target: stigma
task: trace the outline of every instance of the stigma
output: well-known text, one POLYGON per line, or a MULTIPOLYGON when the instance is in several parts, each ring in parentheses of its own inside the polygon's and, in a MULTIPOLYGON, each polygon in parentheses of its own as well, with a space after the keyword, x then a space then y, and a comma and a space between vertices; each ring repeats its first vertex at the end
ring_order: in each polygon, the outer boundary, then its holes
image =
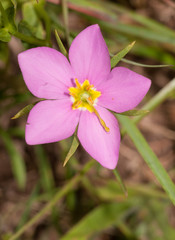
POLYGON ((99 120, 100 123, 106 132, 108 132, 110 131, 108 127, 106 125, 104 121, 100 116, 98 112, 95 108, 95 106, 97 102, 99 97, 101 96, 101 92, 96 90, 93 85, 90 84, 89 80, 85 80, 82 84, 80 83, 79 82, 77 78, 75 78, 75 82, 76 86, 75 87, 71 87, 68 89, 71 97, 72 103, 73 101, 72 108, 73 110, 77 109, 82 110, 87 110, 90 112, 95 114, 99 120))

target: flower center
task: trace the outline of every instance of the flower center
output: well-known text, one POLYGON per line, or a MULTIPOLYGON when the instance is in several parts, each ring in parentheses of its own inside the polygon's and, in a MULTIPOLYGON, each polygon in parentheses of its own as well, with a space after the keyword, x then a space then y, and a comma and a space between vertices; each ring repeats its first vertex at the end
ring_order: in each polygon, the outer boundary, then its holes
POLYGON ((76 77, 75 79, 76 87, 71 87, 68 89, 71 96, 72 102, 73 100, 72 109, 74 110, 79 108, 81 110, 87 110, 92 113, 96 113, 95 114, 98 118, 105 131, 109 132, 109 128, 107 127, 105 123, 100 116, 98 112, 94 107, 97 101, 98 97, 102 96, 101 95, 101 92, 96 90, 93 85, 90 85, 89 80, 85 80, 81 85, 76 77))

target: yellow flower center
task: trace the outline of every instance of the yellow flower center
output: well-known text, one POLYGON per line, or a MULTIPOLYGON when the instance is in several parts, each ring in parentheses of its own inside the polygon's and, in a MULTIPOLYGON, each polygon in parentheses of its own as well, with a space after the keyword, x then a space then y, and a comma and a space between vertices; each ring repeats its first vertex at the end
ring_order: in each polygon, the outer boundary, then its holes
POLYGON ((81 110, 87 110, 92 113, 96 113, 95 114, 98 118, 105 131, 109 132, 109 128, 107 127, 105 123, 100 116, 98 112, 94 107, 97 101, 98 97, 102 96, 101 95, 101 92, 96 90, 92 84, 91 86, 88 80, 85 80, 81 85, 79 82, 77 78, 75 78, 76 87, 71 87, 68 89, 71 96, 72 102, 73 100, 72 109, 74 110, 79 108, 81 110))

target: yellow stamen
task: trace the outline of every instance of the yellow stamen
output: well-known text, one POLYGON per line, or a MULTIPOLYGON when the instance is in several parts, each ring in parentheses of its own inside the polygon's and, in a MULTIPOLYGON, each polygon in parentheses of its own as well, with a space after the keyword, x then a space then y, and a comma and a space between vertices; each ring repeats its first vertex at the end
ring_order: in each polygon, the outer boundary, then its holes
POLYGON ((89 100, 88 98, 87 101, 89 104, 90 106, 91 104, 91 106, 93 110, 93 111, 98 118, 101 124, 105 130, 107 132, 111 131, 110 130, 106 125, 104 121, 100 116, 98 112, 94 107, 89 100))
POLYGON ((110 130, 106 125, 104 121, 100 116, 97 110, 94 108, 94 112, 95 114, 98 118, 101 124, 105 130, 107 132, 111 131, 110 130))
POLYGON ((89 100, 92 105, 93 103, 92 97, 89 97, 88 100, 89 100))
POLYGON ((95 89, 93 85, 90 85, 89 81, 87 80, 85 80, 81 85, 79 82, 77 78, 75 78, 76 87, 70 87, 69 89, 69 93, 73 98, 74 101, 72 105, 72 109, 76 109, 81 108, 88 110, 90 112, 95 114, 99 120, 100 123, 106 132, 109 132, 110 130, 106 125, 104 121, 100 116, 98 112, 95 108, 94 105, 97 98, 101 96, 101 92, 100 92, 95 89))
POLYGON ((77 78, 75 78, 75 82, 78 89, 81 89, 82 88, 80 83, 79 82, 77 78))
POLYGON ((82 101, 76 101, 78 102, 74 102, 72 106, 73 109, 75 109, 79 107, 81 105, 82 101))

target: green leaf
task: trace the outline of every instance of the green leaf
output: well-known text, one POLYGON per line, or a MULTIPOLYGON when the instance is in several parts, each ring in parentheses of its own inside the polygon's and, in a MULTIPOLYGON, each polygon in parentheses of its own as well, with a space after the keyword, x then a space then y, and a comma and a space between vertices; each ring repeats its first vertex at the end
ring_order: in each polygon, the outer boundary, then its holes
POLYGON ((39 99, 41 100, 37 101, 34 103, 28 105, 22 109, 16 114, 14 114, 16 115, 11 118, 12 119, 16 119, 23 116, 24 115, 28 114, 33 107, 39 102, 44 100, 46 99, 39 99))
POLYGON ((7 42, 9 42, 11 39, 11 35, 9 34, 7 29, 6 28, 2 28, 1 30, 0 28, 0 41, 7 42))
POLYGON ((90 237, 94 234, 96 234, 101 231, 103 231, 112 225, 116 225, 119 224, 124 216, 130 205, 128 203, 124 202, 122 203, 116 203, 102 204, 94 209, 89 213, 72 228, 66 235, 61 238, 61 240, 71 240, 75 239, 82 240, 86 240, 91 239, 90 237))
POLYGON ((147 110, 138 110, 134 109, 136 110, 130 110, 122 113, 118 113, 121 115, 130 116, 136 116, 148 114, 150 112, 147 110))
POLYGON ((24 161, 22 157, 17 149, 14 144, 8 133, 2 129, 0 129, 0 134, 3 141, 6 149, 9 154, 10 158, 11 158, 11 162, 12 170, 18 184, 19 188, 24 189, 24 188, 26 184, 26 170, 24 161))
POLYGON ((23 4, 22 9, 23 19, 30 27, 30 31, 31 31, 33 36, 37 36, 36 37, 41 39, 43 38, 43 34, 44 32, 42 24, 38 17, 36 12, 35 10, 34 3, 32 2, 27 2, 23 4))
POLYGON ((63 166, 65 166, 69 160, 73 155, 77 149, 79 145, 79 142, 76 135, 74 135, 73 141, 71 146, 69 152, 68 152, 64 162, 63 166))
POLYGON ((28 36, 34 36, 34 30, 25 20, 21 20, 18 25, 18 29, 20 33, 22 33, 28 36))
POLYGON ((131 119, 125 116, 120 115, 116 114, 117 118, 119 121, 123 126, 135 145, 138 150, 152 171, 159 181, 162 186, 169 196, 169 197, 174 204, 175 206, 175 186, 168 174, 158 159, 139 130, 136 126, 132 121, 131 119))
POLYGON ((130 44, 125 48, 118 53, 114 56, 112 57, 111 62, 111 68, 114 68, 123 57, 131 50, 135 43, 135 41, 130 44))
POLYGON ((14 115, 11 119, 16 119, 23 116, 24 115, 28 114, 32 108, 33 108, 35 104, 30 104, 28 105, 22 109, 16 114, 15 113, 15 117, 14 115))
POLYGON ((68 55, 67 51, 64 46, 60 38, 57 30, 55 30, 55 35, 57 42, 58 45, 62 54, 67 57, 68 57, 68 55))

